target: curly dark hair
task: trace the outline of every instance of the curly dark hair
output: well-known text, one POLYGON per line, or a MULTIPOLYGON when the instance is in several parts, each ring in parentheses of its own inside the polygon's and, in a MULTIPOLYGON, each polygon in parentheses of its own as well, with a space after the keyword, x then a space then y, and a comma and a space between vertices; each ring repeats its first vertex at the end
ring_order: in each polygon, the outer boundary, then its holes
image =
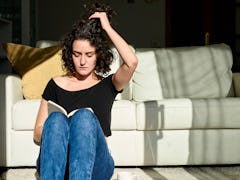
POLYGON ((74 24, 72 29, 61 41, 62 55, 63 65, 69 75, 75 75, 76 70, 75 69, 72 57, 72 45, 75 40, 88 40, 92 46, 96 47, 97 60, 95 68, 95 72, 100 75, 107 75, 110 70, 110 66, 113 60, 113 54, 111 50, 111 42, 108 37, 105 31, 103 30, 99 19, 89 19, 89 16, 96 12, 106 12, 109 20, 111 24, 112 16, 115 15, 115 11, 113 11, 109 5, 97 3, 90 4, 85 4, 83 7, 83 12, 81 16, 78 21, 74 24))

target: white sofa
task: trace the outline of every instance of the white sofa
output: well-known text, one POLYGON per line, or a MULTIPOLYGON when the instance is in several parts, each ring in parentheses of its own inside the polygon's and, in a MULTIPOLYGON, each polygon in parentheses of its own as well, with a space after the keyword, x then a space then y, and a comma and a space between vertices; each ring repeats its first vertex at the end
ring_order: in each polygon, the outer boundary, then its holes
MULTIPOLYGON (((139 60, 139 64, 128 88, 124 92, 114 103, 112 111, 112 135, 108 141, 116 166, 147 166, 170 165, 199 165, 222 164, 240 164, 240 158, 240 88, 240 73, 231 73, 232 61, 231 49, 226 44, 217 44, 212 46, 145 49, 135 49, 139 60)), ((33 141, 33 129, 40 100, 36 99, 32 100, 24 99, 21 84, 21 80, 18 75, 0 75, 0 98, 0 166, 12 167, 19 166, 35 166, 35 162, 38 155, 39 146, 35 145, 33 141)))

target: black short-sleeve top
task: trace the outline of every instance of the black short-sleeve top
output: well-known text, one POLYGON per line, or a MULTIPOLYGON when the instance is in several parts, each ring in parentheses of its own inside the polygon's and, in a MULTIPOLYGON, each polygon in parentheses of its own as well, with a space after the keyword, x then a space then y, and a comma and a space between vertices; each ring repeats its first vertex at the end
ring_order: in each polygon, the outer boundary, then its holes
POLYGON ((50 80, 45 88, 42 96, 44 100, 49 100, 53 101, 66 109, 68 113, 75 109, 80 108, 88 107, 92 108, 99 121, 105 136, 111 136, 111 131, 110 127, 111 123, 111 111, 113 103, 117 94, 121 92, 116 90, 112 82, 112 74, 111 74, 92 87, 83 90, 73 91, 69 91, 62 88, 57 85, 53 79, 50 80))

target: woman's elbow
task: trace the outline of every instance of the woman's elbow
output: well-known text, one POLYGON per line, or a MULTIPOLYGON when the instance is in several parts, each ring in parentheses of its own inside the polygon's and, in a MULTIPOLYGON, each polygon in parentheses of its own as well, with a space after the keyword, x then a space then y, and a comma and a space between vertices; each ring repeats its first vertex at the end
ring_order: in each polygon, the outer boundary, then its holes
POLYGON ((129 66, 131 69, 135 70, 138 64, 138 60, 137 57, 133 57, 135 58, 132 58, 131 63, 129 66))

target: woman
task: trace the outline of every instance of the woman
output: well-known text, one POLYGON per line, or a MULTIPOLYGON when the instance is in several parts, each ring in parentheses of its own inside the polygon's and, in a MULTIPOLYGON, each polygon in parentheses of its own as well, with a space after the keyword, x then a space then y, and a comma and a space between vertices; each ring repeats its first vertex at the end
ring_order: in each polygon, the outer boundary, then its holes
POLYGON ((137 59, 133 51, 125 41, 112 27, 110 23, 113 13, 110 7, 96 3, 85 7, 85 12, 79 22, 74 25, 72 31, 62 40, 62 58, 64 62, 64 66, 68 72, 66 76, 56 77, 50 80, 43 93, 41 102, 34 130, 34 140, 41 145, 39 156, 37 163, 37 167, 41 180, 47 180, 52 179, 60 180, 64 178, 73 180, 77 179, 82 180, 88 180, 92 179, 103 180, 107 180, 111 178, 114 170, 114 162, 109 152, 105 138, 111 135, 110 125, 112 104, 116 96, 128 83, 132 76, 137 65, 137 59), (110 48, 110 40, 117 49, 123 61, 122 64, 115 73, 108 76, 105 75, 110 71, 110 64, 112 63, 113 55, 110 48), (47 101, 50 100, 62 106, 69 112, 75 109, 79 109, 74 115, 69 118, 60 112, 54 112, 48 115, 47 101), (87 109, 91 107, 92 111, 87 109))

